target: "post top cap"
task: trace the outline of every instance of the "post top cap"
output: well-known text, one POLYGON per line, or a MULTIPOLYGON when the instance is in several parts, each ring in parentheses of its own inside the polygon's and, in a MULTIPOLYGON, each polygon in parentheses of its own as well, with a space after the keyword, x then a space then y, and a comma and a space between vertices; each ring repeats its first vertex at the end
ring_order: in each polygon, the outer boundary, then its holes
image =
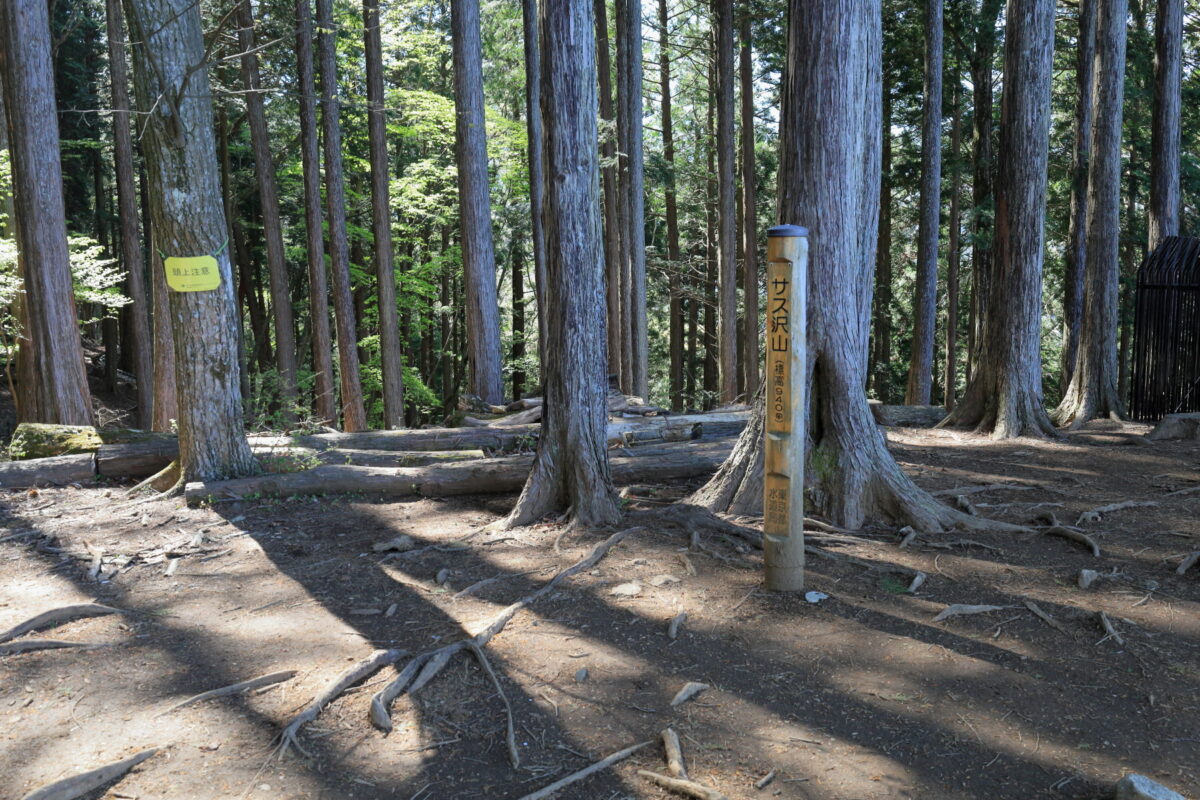
POLYGON ((767 236, 772 238, 779 237, 807 237, 808 233, 807 228, 801 226, 784 224, 772 227, 767 232, 767 236))

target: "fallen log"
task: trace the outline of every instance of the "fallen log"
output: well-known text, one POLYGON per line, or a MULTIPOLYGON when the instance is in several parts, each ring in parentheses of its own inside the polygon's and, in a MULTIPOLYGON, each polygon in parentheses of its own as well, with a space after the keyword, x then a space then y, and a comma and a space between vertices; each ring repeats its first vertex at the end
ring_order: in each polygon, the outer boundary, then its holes
POLYGON ((96 456, 92 452, 79 454, 61 455, 27 461, 13 461, 0 464, 0 488, 24 488, 49 485, 66 485, 90 480, 95 476, 96 464, 96 456))
POLYGON ((1145 435, 1145 439, 1153 441, 1176 440, 1190 440, 1200 438, 1200 413, 1167 414, 1150 432, 1145 435))
POLYGON ((891 405, 869 400, 870 409, 877 423, 884 426, 895 427, 931 428, 937 425, 946 415, 945 408, 941 406, 921 405, 891 405))
MULTIPOLYGON (((256 476, 226 481, 189 483, 184 490, 188 503, 193 505, 211 500, 240 499, 249 496, 282 496, 357 493, 386 497, 433 496, 517 492, 523 485, 535 458, 531 454, 413 468, 384 468, 347 465, 327 465, 299 472, 256 476)), ((732 450, 732 441, 689 443, 662 447, 663 453, 654 457, 613 455, 609 462, 614 481, 620 483, 686 478, 707 475, 716 470, 732 450)))
POLYGON ((76 426, 35 423, 22 423, 17 426, 9 445, 9 455, 14 461, 72 454, 94 453, 104 444, 127 444, 160 441, 175 442, 175 434, 150 432, 123 428, 96 428, 92 426, 76 426))

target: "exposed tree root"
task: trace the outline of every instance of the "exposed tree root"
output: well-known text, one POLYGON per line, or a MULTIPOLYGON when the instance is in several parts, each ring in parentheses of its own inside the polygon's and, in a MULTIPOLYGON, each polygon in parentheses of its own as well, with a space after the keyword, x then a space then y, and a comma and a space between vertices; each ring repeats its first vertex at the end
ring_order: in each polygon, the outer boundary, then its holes
POLYGON ((1043 610, 1033 601, 1027 600, 1023 603, 1031 612, 1049 626, 1062 633, 1069 636, 1069 632, 1060 622, 1043 610))
POLYGON ((1089 548, 1095 557, 1099 557, 1102 554, 1100 548, 1094 540, 1082 532, 1060 525, 1053 525, 1042 530, 1044 534, 1069 539, 1084 545, 1089 548))
POLYGON ((0 634, 0 642, 6 642, 17 637, 38 629, 81 618, 102 616, 112 614, 125 613, 119 609, 97 604, 79 604, 56 608, 35 616, 0 634))
POLYGON ((978 614, 992 612, 998 610, 1003 610, 1003 606, 987 605, 953 604, 944 609, 932 619, 936 622, 954 616, 978 614))
POLYGON ((254 689, 275 684, 289 680, 297 674, 296 670, 288 670, 268 674, 252 679, 198 694, 173 705, 159 713, 159 716, 167 714, 184 707, 200 702, 211 699, 233 695, 254 689))
POLYGON ((511 765, 515 769, 520 768, 520 757, 515 738, 514 723, 514 716, 512 706, 503 688, 484 651, 472 641, 468 639, 468 647, 490 677, 497 692, 500 696, 504 704, 506 712, 506 741, 511 765))
POLYGON ((349 688, 389 664, 394 663, 405 655, 407 651, 396 649, 376 650, 367 658, 347 670, 332 682, 301 711, 292 718, 280 734, 279 755, 285 755, 289 746, 293 746, 304 755, 310 755, 300 745, 297 738, 299 732, 302 727, 315 719, 325 707, 349 688))
POLYGON ((1098 619, 1106 634, 1103 638, 1096 643, 1097 645, 1110 638, 1114 639, 1118 645, 1125 645, 1124 639, 1116 629, 1111 620, 1105 612, 1101 611, 1098 614, 1098 619))
POLYGON ((177 487, 180 492, 183 488, 181 464, 178 459, 172 461, 163 469, 140 482, 126 492, 126 498, 135 497, 142 489, 151 488, 160 493, 168 493, 173 494, 173 489, 177 487))
POLYGON ((607 768, 649 745, 653 741, 645 741, 616 752, 601 760, 534 792, 523 796, 519 800, 544 800, 567 786, 571 785, 607 768))
POLYGON ((1102 519, 1104 515, 1113 512, 1132 508, 1158 506, 1158 503, 1154 501, 1123 501, 1102 506, 1083 512, 1077 520, 1076 525, 1082 524, 1086 522, 1098 522, 1102 519))
POLYGON ((1200 551, 1196 551, 1184 558, 1176 569, 1176 574, 1183 575, 1192 567, 1200 561, 1200 551))
POLYGON ((29 652, 44 650, 73 648, 90 650, 113 646, 115 643, 99 643, 73 642, 57 640, 25 639, 17 641, 0 644, 0 656, 6 656, 29 652))
POLYGON ((83 773, 48 784, 26 795, 22 800, 75 800, 111 782, 124 775, 131 769, 154 755, 160 748, 150 748, 126 759, 83 773))
MULTIPOLYGON (((514 618, 516 614, 553 590, 564 580, 595 565, 616 545, 629 534, 643 529, 632 528, 614 534, 594 547, 587 556, 556 575, 536 590, 507 607, 485 627, 469 639, 458 641, 416 656, 397 677, 372 698, 369 715, 372 724, 384 731, 391 731, 393 726, 390 714, 391 703, 404 692, 415 693, 440 672, 455 654, 467 649, 480 652, 514 618)), ((505 697, 509 713, 509 728, 512 728, 512 713, 505 697)))

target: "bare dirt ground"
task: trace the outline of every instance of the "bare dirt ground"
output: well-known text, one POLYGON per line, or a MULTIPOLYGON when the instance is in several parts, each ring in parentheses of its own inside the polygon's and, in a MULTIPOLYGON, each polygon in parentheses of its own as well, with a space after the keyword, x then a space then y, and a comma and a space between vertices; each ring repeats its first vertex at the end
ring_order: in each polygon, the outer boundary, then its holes
MULTIPOLYGON (((829 595, 816 604, 759 590, 760 554, 735 540, 705 532, 702 551, 688 550, 689 532, 645 514, 689 487, 662 487, 656 500, 630 500, 628 527, 642 525, 598 563, 516 617, 486 648, 514 711, 521 769, 507 763, 504 704, 477 661, 461 653, 424 690, 396 701, 390 736, 368 723, 368 700, 396 671, 386 668, 332 704, 299 735, 307 755, 273 756, 281 727, 338 674, 379 647, 419 652, 470 636, 502 609, 585 555, 607 532, 567 533, 550 524, 508 533, 475 533, 510 508, 512 496, 383 502, 357 497, 246 501, 190 510, 177 501, 130 503, 120 487, 75 487, 5 494, 0 508, 0 629, 70 602, 100 602, 128 613, 70 622, 38 636, 114 646, 0 656, 0 798, 18 798, 47 782, 158 746, 164 749, 95 798, 517 798, 670 726, 678 732, 692 778, 733 798, 1098 798, 1125 772, 1139 771, 1189 796, 1200 796, 1200 564, 1181 576, 1174 570, 1200 543, 1200 493, 1169 494, 1200 485, 1200 452, 1195 443, 1129 444, 1145 427, 1107 423, 1054 442, 997 443, 962 432, 890 430, 893 451, 920 484, 932 490, 1008 485, 964 494, 981 515, 1022 523, 1047 511, 1069 526, 1090 509, 1127 500, 1150 503, 1077 524, 1102 548, 1099 558, 1078 542, 1037 533, 958 533, 918 538, 902 549, 895 530, 862 530, 854 540, 813 540, 824 551, 858 560, 809 557, 809 588, 829 595), (297 670, 292 680, 255 692, 160 713, 190 695, 278 670, 297 670), (423 549, 387 560, 371 546, 403 533, 423 549), (933 620, 954 603, 999 605, 993 612, 933 620), (688 680, 712 687, 676 709, 668 702, 688 680), (683 611, 688 616, 676 641, 666 637, 668 621, 683 611), (1076 586, 1081 568, 1104 574, 1089 590, 1076 586), (502 577, 461 600, 453 594, 477 580, 502 577), (1109 616, 1122 640, 1105 635, 1096 615, 1109 616), (929 577, 914 593, 906 593, 914 569, 929 577), (642 587, 632 598, 611 593, 629 581, 642 587), (1026 600, 1054 618, 1058 630, 1028 610, 1026 600), (776 778, 760 791, 753 784, 773 771, 776 778), (99 575, 88 574, 101 549, 99 575)), ((666 771, 658 742, 559 796, 603 800, 668 797, 636 770, 666 771)))

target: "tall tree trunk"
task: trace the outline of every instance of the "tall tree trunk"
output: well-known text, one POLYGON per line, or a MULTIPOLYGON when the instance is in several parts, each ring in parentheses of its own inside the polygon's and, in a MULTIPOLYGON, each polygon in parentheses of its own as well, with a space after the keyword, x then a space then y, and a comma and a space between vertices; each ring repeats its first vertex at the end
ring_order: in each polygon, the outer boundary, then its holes
MULTIPOLYGON (((870 279, 877 236, 880 162, 880 3, 876 0, 791 0, 788 46, 789 66, 781 111, 780 218, 786 222, 807 222, 812 226, 808 304, 808 465, 804 473, 817 511, 840 525, 856 529, 868 518, 905 522, 922 531, 936 531, 969 518, 940 504, 914 485, 887 452, 863 392, 871 305, 870 279)), ((693 497, 720 496, 722 502, 704 504, 716 508, 762 509, 761 400, 755 418, 715 480, 735 481, 739 488, 719 492, 711 483, 693 497)))
POLYGON ((1054 28, 1054 0, 1010 0, 1007 14, 1005 50, 1005 74, 1000 132, 995 252, 979 360, 961 403, 947 419, 947 425, 974 425, 979 432, 991 432, 994 438, 1055 435, 1055 430, 1043 405, 1040 350, 1043 242, 1047 177, 1054 28))
POLYGON ((607 364, 609 373, 621 379, 625 366, 623 362, 624 350, 622 316, 623 237, 621 192, 616 151, 616 123, 611 80, 611 66, 607 12, 607 0, 594 0, 600 120, 606 125, 601 145, 606 276, 606 302, 607 364))
POLYGON ((891 370, 892 338, 891 315, 892 291, 892 258, 891 254, 892 236, 892 143, 891 139, 892 103, 891 93, 885 78, 882 82, 882 144, 880 190, 880 207, 877 230, 877 248, 875 256, 875 288, 873 322, 873 386, 875 397, 883 403, 889 403, 891 395, 891 370))
POLYGON ((17 407, 19 421, 91 425, 93 417, 74 298, 67 240, 48 8, 42 0, 6 0, 0 7, 0 63, 8 122, 19 270, 23 291, 24 318, 19 349, 27 369, 18 388, 17 407))
POLYGON ((1096 0, 1080 0, 1078 12, 1078 32, 1076 42, 1076 103, 1074 127, 1074 142, 1071 172, 1071 189, 1067 244, 1064 255, 1063 345, 1061 363, 1061 384, 1064 388, 1069 384, 1076 359, 1083 311, 1084 281, 1084 266, 1086 258, 1086 241, 1087 193, 1092 116, 1091 91, 1092 87, 1095 51, 1096 0))
MULTIPOLYGON (((542 381, 540 374, 545 362, 545 351, 547 344, 545 295, 547 278, 546 273, 545 239, 543 228, 543 187, 544 181, 543 148, 540 109, 540 55, 537 26, 538 0, 522 0, 526 88, 527 153, 529 177, 532 251, 534 266, 534 286, 538 324, 538 341, 539 385, 542 381)), ((514 384, 514 400, 521 395, 514 384)))
POLYGON ((403 364, 397 318, 396 289, 393 256, 389 191, 390 174, 386 130, 386 119, 379 7, 378 0, 363 0, 365 52, 367 78, 369 139, 371 170, 372 218, 379 323, 379 336, 382 370, 382 387, 385 429, 404 427, 403 364))
POLYGON ((610 477, 605 430, 607 412, 603 328, 605 310, 603 280, 604 267, 599 210, 599 173, 597 157, 595 43, 590 0, 544 0, 540 15, 543 84, 542 105, 547 175, 545 199, 548 266, 548 331, 556 346, 546 366, 545 415, 534 468, 506 524, 525 525, 551 512, 568 508, 575 522, 588 527, 615 523, 620 516, 610 477))
POLYGON ((1126 45, 1127 0, 1099 0, 1096 33, 1096 64, 1092 96, 1093 122, 1090 150, 1084 307, 1078 352, 1071 382, 1056 412, 1056 422, 1076 427, 1098 416, 1122 417, 1125 411, 1118 390, 1118 361, 1117 357, 1121 155, 1122 114, 1126 45))
MULTIPOLYGON (((717 301, 719 273, 717 251, 717 197, 715 131, 715 103, 711 101, 716 92, 715 51, 709 62, 708 77, 709 99, 703 147, 707 161, 705 205, 705 276, 703 285, 704 311, 703 329, 705 354, 704 371, 705 408, 711 408, 720 391, 719 379, 717 301)), ((715 36, 711 36, 709 44, 715 47, 715 36)))
POLYGON ((524 392, 526 375, 522 363, 526 355, 526 334, 523 247, 519 239, 514 237, 511 253, 512 313, 511 323, 512 335, 512 347, 511 351, 513 363, 512 379, 512 397, 518 400, 524 392))
POLYGON ((169 256, 212 256, 220 283, 210 291, 170 291, 176 380, 180 396, 178 421, 181 481, 212 480, 249 474, 256 466, 245 438, 241 400, 237 378, 237 315, 227 225, 221 201, 208 73, 203 64, 205 51, 199 7, 188 0, 129 0, 131 34, 139 43, 135 50, 135 78, 139 109, 145 116, 145 153, 156 247, 169 256))
POLYGON ((968 370, 972 377, 980 348, 984 311, 987 307, 993 250, 992 246, 994 217, 992 136, 993 120, 993 68, 997 35, 997 22, 1004 0, 982 0, 975 37, 975 47, 971 60, 971 77, 973 88, 974 123, 973 127, 972 232, 972 324, 969 331, 968 370))
POLYGON ((340 402, 344 430, 349 432, 365 430, 367 426, 364 402, 362 394, 353 297, 350 281, 348 244, 346 225, 346 204, 341 146, 340 105, 337 76, 336 29, 333 19, 332 0, 317 0, 317 39, 319 56, 322 112, 321 116, 325 162, 326 213, 328 228, 328 243, 336 325, 341 395, 340 402))
POLYGON ((737 343, 737 288, 734 117, 734 96, 735 88, 732 0, 713 0, 713 21, 715 33, 716 105, 717 193, 718 329, 718 343, 720 386, 720 402, 727 405, 737 399, 738 348, 737 343))
POLYGON ((495 256, 490 205, 483 87, 479 0, 451 0, 456 116, 456 157, 458 169, 459 202, 466 297, 470 391, 490 403, 500 403, 504 397, 501 368, 499 311, 496 285, 495 256))
POLYGON ((277 187, 258 65, 251 0, 239 0, 238 11, 239 28, 238 39, 241 52, 241 72, 252 147, 254 154, 265 243, 275 338, 275 364, 278 369, 282 418, 286 421, 294 420, 297 397, 297 371, 295 329, 284 248, 277 187))
POLYGON ((1150 195, 1148 204, 1149 250, 1155 249, 1165 237, 1179 234, 1180 193, 1181 84, 1182 74, 1183 0, 1158 0, 1155 28, 1156 47, 1150 195))
POLYGON ((645 398, 649 395, 648 374, 648 340, 645 263, 643 134, 642 129, 643 58, 641 0, 616 0, 618 98, 617 121, 624 168, 619 174, 625 178, 623 190, 627 207, 625 251, 629 307, 628 314, 630 393, 645 398))
POLYGON ((925 0, 924 23, 925 57, 922 127, 922 155, 916 286, 913 313, 913 335, 905 400, 906 404, 927 405, 931 402, 932 377, 937 297, 938 257, 938 242, 940 222, 943 37, 943 0, 925 0))
POLYGON ((744 311, 743 363, 745 396, 749 402, 757 395, 760 376, 758 288, 759 284, 758 265, 757 201, 756 184, 754 75, 751 33, 751 20, 752 10, 749 2, 744 2, 740 22, 741 120, 742 210, 744 311))
POLYGON ((125 36, 120 0, 106 0, 105 4, 113 117, 113 153, 116 182, 118 221, 120 228, 121 260, 127 271, 129 295, 132 301, 129 312, 130 336, 123 346, 129 348, 133 356, 133 371, 137 381, 137 409, 139 426, 150 427, 153 417, 152 344, 145 265, 142 255, 130 125, 130 107, 126 66, 125 36))
POLYGON ((295 0, 297 64, 297 79, 299 92, 301 160, 303 169, 307 267, 310 321, 312 332, 312 358, 314 377, 314 409, 318 418, 328 424, 336 424, 338 417, 332 363, 332 341, 330 328, 326 271, 324 261, 323 216, 321 202, 319 154, 312 45, 311 0, 295 0))
POLYGON ((670 356, 669 379, 671 410, 679 411, 684 408, 684 320, 682 271, 676 185, 675 155, 671 83, 668 0, 658 0, 660 88, 662 99, 662 115, 663 156, 666 168, 664 194, 670 300, 669 305, 669 350, 670 356))
POLYGON ((957 361, 961 247, 961 78, 956 61, 953 77, 953 115, 951 133, 951 156, 953 160, 951 171, 951 191, 948 224, 947 271, 947 301, 944 380, 944 403, 947 411, 953 411, 957 396, 957 361))
MULTIPOLYGON (((177 394, 175 381, 174 348, 164 268, 155 245, 153 226, 150 210, 149 192, 144 157, 141 157, 138 176, 140 214, 146 245, 142 257, 149 265, 148 278, 153 347, 152 352, 153 411, 149 429, 158 432, 174 431, 173 421, 177 415, 177 394)), ((239 316, 237 333, 239 340, 239 358, 243 358, 244 348, 241 343, 241 321, 239 316)), ((243 364, 239 369, 239 384, 245 397, 244 377, 245 371, 243 364)))

